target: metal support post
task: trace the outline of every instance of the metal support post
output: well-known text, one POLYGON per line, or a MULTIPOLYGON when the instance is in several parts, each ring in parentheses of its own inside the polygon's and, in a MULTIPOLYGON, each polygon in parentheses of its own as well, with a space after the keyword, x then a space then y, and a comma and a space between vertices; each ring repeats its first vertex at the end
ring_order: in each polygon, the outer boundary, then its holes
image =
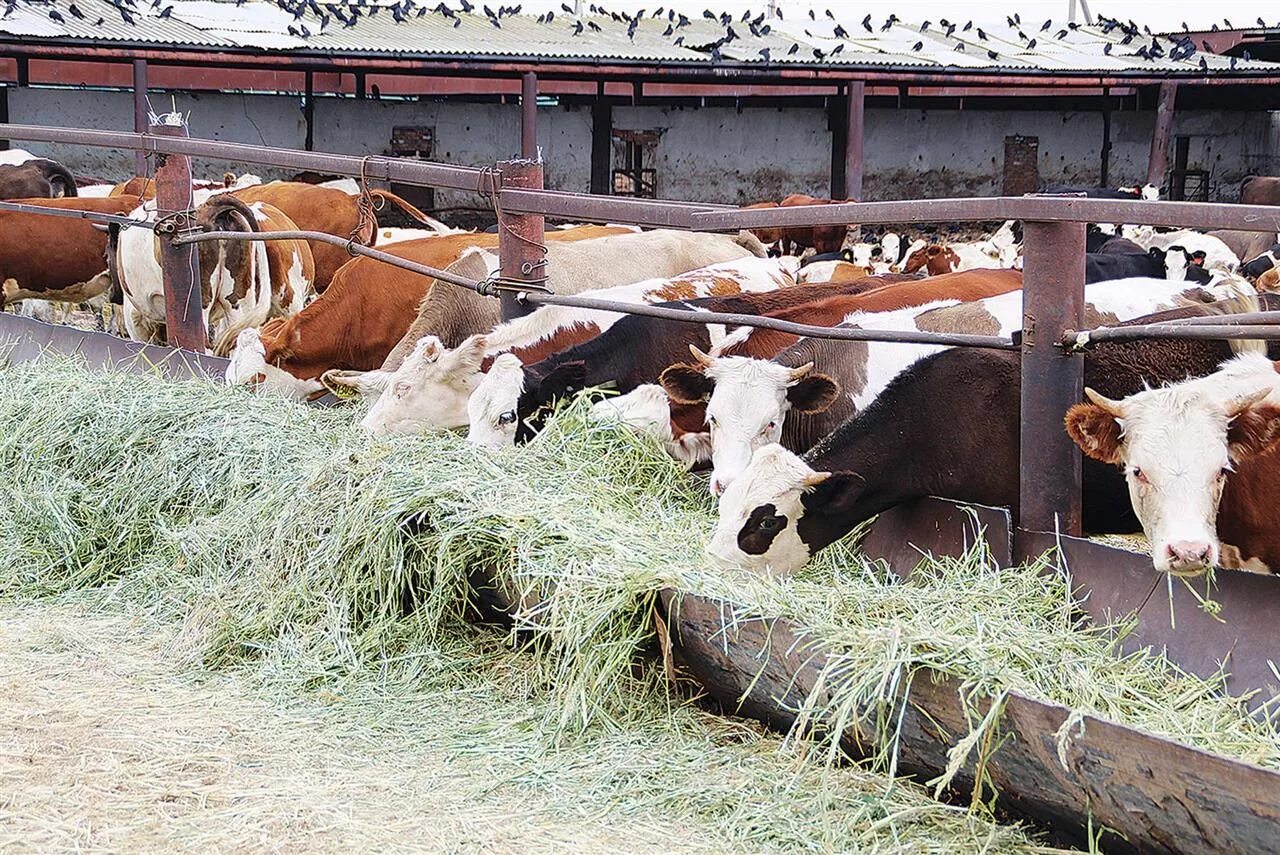
POLYGON ((1155 128, 1153 133, 1147 175, 1147 183, 1162 188, 1166 173, 1169 143, 1175 111, 1175 104, 1178 85, 1175 81, 1165 81, 1160 84, 1155 128))
POLYGON ((537 158, 537 75, 533 72, 527 72, 522 76, 521 99, 522 118, 521 123, 521 157, 527 159, 537 158))
MULTIPOLYGON (((157 155, 156 184, 156 201, 159 218, 156 229, 164 287, 167 337, 170 345, 200 352, 207 350, 207 337, 203 317, 197 253, 195 244, 175 245, 171 240, 192 225, 189 213, 193 204, 190 159, 185 155, 157 155)), ((149 133, 159 136, 188 138, 188 129, 180 114, 172 113, 158 118, 160 122, 150 126, 149 133)))
POLYGON ((1068 408, 1083 398, 1083 358, 1067 354, 1059 345, 1065 329, 1079 329, 1083 318, 1085 238, 1084 223, 1025 222, 1025 246, 1021 375, 1021 460, 1018 525, 1027 530, 1056 531, 1069 535, 1081 534, 1081 453, 1063 429, 1063 419, 1068 408))
POLYGON ((850 200, 860 200, 863 192, 864 158, 864 123, 865 83, 860 80, 849 81, 846 110, 845 167, 844 173, 845 177, 843 199, 850 200))
MULTIPOLYGON (((148 86, 148 69, 146 60, 134 60, 132 64, 133 78, 134 130, 138 133, 146 133, 149 127, 147 90, 148 86)), ((135 152, 135 175, 146 176, 146 154, 140 150, 135 152)))
MULTIPOLYGON (((540 214, 511 214, 504 211, 499 216, 499 253, 500 273, 503 279, 527 282, 540 287, 546 279, 545 218, 540 214)), ((522 159, 500 162, 498 166, 501 189, 543 189, 544 167, 540 160, 522 159)), ((501 316, 504 321, 530 313, 535 307, 518 300, 516 294, 504 291, 500 294, 501 316)))

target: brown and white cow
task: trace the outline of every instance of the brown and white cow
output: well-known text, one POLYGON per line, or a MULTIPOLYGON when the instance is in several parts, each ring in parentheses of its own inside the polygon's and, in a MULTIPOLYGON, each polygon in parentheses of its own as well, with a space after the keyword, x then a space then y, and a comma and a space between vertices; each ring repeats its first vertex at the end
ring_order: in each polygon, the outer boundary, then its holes
MULTIPOLYGON (((340 268, 326 291, 297 314, 282 322, 269 324, 261 329, 261 356, 257 347, 231 354, 235 371, 228 370, 232 382, 245 382, 261 373, 263 364, 282 371, 268 388, 283 389, 289 376, 304 382, 291 394, 302 395, 313 393, 319 376, 331 369, 363 371, 379 369, 406 335, 425 297, 431 292, 437 280, 366 257, 356 257, 340 268)), ((478 233, 434 237, 397 243, 387 253, 437 269, 449 270, 469 248, 497 246, 497 235, 478 233)), ((588 226, 575 229, 547 231, 548 241, 572 241, 631 232, 627 227, 588 226)), ((441 290, 441 301, 447 299, 446 291, 460 290, 446 283, 441 290)), ((485 268, 482 262, 477 273, 483 278, 485 268)))
MULTIPOLYGON (((40 299, 80 303, 105 293, 110 286, 105 257, 107 235, 87 220, 0 210, 0 285, 0 305, 26 299, 40 299)), ((23 202, 44 207, 96 212, 106 214, 126 214, 139 204, 138 196, 105 198, 30 199, 23 202)))
POLYGON ((9 200, 33 198, 50 198, 77 197, 78 190, 74 176, 62 164, 47 159, 37 158, 15 165, 0 165, 0 199, 9 200))
MULTIPOLYGON (((848 232, 848 226, 843 224, 822 226, 795 226, 781 228, 781 247, 784 253, 797 253, 810 246, 818 254, 840 251, 848 232)), ((793 194, 783 198, 779 207, 790 207, 818 205, 842 204, 841 202, 799 194, 793 194)))
MULTIPOLYGON (((472 336, 450 351, 434 335, 421 338, 412 355, 393 372, 367 372, 358 376, 326 375, 339 383, 382 390, 361 425, 375 435, 411 433, 460 427, 468 423, 468 401, 481 383, 486 364, 502 353, 513 353, 522 364, 530 364, 593 338, 607 330, 624 315, 615 312, 559 306, 544 306, 525 316, 498 325, 487 333, 472 336)), ((798 262, 795 258, 769 259, 749 257, 716 264, 670 278, 655 279, 584 293, 594 298, 626 303, 647 304, 683 299, 769 291, 794 286, 798 262)), ((505 436, 502 422, 486 423, 470 422, 473 441, 483 444, 500 444, 505 436), (486 430, 492 431, 492 442, 484 440, 486 430)), ((506 389, 488 383, 485 393, 502 400, 519 398, 519 388, 506 389)), ((480 402, 479 413, 494 409, 480 402)))
MULTIPOLYGON (((262 326, 269 318, 285 318, 299 312, 313 292, 314 265, 306 242, 294 240, 264 241, 219 240, 199 243, 198 250, 204 318, 214 354, 228 355, 242 330, 262 326)), ((156 238, 148 229, 132 228, 123 230, 117 242, 117 270, 123 295, 125 327, 133 340, 160 341, 165 321, 163 280, 157 258, 156 238)), ((223 192, 210 197, 196 208, 195 221, 200 231, 233 231, 249 233, 296 230, 296 225, 280 211, 263 203, 249 204, 223 192)))
MULTIPOLYGON (((390 203, 425 225, 437 223, 413 205, 390 191, 370 190, 369 195, 373 207, 362 217, 359 198, 337 189, 299 182, 272 181, 268 183, 233 191, 235 196, 247 202, 263 202, 282 211, 303 230, 314 231, 346 238, 355 237, 358 243, 374 247, 378 236, 377 210, 390 203)), ((314 240, 309 243, 316 268, 315 287, 316 293, 323 293, 340 267, 352 258, 344 247, 314 240)))
POLYGON ((1280 508, 1271 496, 1280 470, 1280 377, 1275 363, 1259 352, 1237 356, 1212 375, 1111 400, 1087 387, 1088 403, 1076 405, 1065 415, 1068 434, 1089 457, 1123 470, 1133 508, 1151 544, 1155 569, 1174 574, 1200 574, 1214 565, 1263 572, 1280 572, 1280 508))

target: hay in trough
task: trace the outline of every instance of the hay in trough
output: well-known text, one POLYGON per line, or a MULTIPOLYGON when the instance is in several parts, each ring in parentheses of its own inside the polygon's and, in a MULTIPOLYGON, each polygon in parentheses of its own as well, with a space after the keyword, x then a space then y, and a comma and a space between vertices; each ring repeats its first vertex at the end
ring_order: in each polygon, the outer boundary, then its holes
POLYGON ((526 605, 516 616, 517 637, 530 643, 531 683, 547 697, 548 724, 566 740, 596 728, 625 728, 640 698, 663 697, 661 667, 637 667, 654 645, 651 609, 663 586, 740 602, 740 613, 793 617, 813 641, 838 652, 827 660, 825 687, 835 699, 804 712, 810 718, 866 713, 891 737, 895 695, 923 667, 960 678, 971 697, 998 697, 1009 688, 1267 766, 1280 767, 1280 745, 1273 725, 1248 717, 1243 700, 1227 696, 1221 682, 1176 673, 1158 655, 1114 655, 1123 627, 1083 628, 1062 580, 1031 567, 997 571, 978 549, 963 559, 932 562, 905 585, 862 559, 848 542, 831 548, 794 579, 770 580, 709 570, 701 551, 715 512, 704 492, 653 445, 587 421, 582 403, 569 408, 530 446, 494 455, 448 435, 374 441, 359 434, 348 411, 327 412, 200 383, 176 383, 129 375, 93 375, 62 359, 4 370, 0 396, 0 462, 8 476, 0 489, 8 513, 0 521, 0 587, 36 597, 96 586, 184 621, 185 650, 207 665, 256 664, 301 689, 340 688, 375 671, 396 679, 413 673, 416 652, 463 631, 470 570, 486 567, 526 605))

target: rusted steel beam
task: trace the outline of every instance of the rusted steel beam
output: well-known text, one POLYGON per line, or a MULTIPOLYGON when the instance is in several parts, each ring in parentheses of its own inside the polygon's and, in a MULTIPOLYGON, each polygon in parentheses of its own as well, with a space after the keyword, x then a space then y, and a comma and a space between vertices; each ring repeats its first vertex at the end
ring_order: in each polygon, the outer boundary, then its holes
POLYGON ((1175 111, 1175 105, 1178 83, 1171 79, 1160 84, 1155 126, 1152 137, 1147 174, 1147 183, 1159 187, 1163 186, 1166 173, 1169 143, 1175 111))
POLYGON ((1101 199, 1072 196, 1025 195, 1018 196, 872 202, 746 210, 733 208, 689 213, 690 228, 718 231, 784 226, 836 225, 850 222, 869 223, 967 222, 1007 219, 1036 220, 1046 222, 1104 222, 1267 232, 1280 230, 1280 207, 1182 202, 1155 202, 1101 199))
MULTIPOLYGON (((149 126, 148 115, 148 73, 148 68, 146 60, 133 60, 132 65, 133 84, 132 88, 134 112, 134 131, 139 134, 147 132, 149 126)), ((135 153, 135 176, 146 176, 146 154, 138 149, 135 153)))
POLYGON ((1280 311, 1261 311, 1254 312, 1218 315, 1195 316, 1170 320, 1163 323, 1175 326, 1203 326, 1226 325, 1231 326, 1257 324, 1280 324, 1280 311))
POLYGON ((305 86, 303 108, 305 130, 304 143, 304 149, 309 152, 313 150, 314 144, 314 127, 315 105, 314 82, 314 72, 308 70, 305 74, 305 86))
POLYGON ((476 191, 484 171, 479 169, 380 156, 366 158, 207 140, 157 136, 131 133, 42 126, 0 124, 0 137, 36 141, 62 143, 202 157, 353 176, 365 175, 370 178, 417 185, 476 191))
POLYGON ((660 201, 554 191, 535 192, 513 189, 502 190, 500 200, 504 211, 540 213, 548 217, 578 221, 608 223, 626 223, 659 228, 690 229, 695 228, 690 217, 694 212, 733 211, 738 209, 728 206, 672 201, 660 201))
POLYGON ((1020 416, 1021 436, 1019 503, 1019 525, 1025 529, 1081 534, 1081 453, 1062 428, 1064 413, 1083 396, 1083 361, 1066 354, 1058 345, 1067 329, 1079 329, 1083 316, 1085 272, 1085 225, 1026 221, 1025 230, 1020 416))
POLYGON ((125 215, 119 215, 67 208, 56 208, 30 203, 23 203, 8 201, 0 201, 0 210, 5 210, 38 215, 80 219, 104 223, 116 223, 132 227, 153 228, 154 223, 135 220, 125 215))
MULTIPOLYGON (((996 747, 987 757, 972 756, 952 783, 952 793, 966 802, 980 774, 994 790, 997 809, 1049 825, 1075 843, 1087 844, 1091 829, 1111 829, 1098 841, 1107 852, 1199 853, 1271 851, 1280 832, 1280 773, 1207 752, 1088 714, 1067 726, 1073 711, 1014 692, 1010 692, 989 744, 996 747)), ((759 615, 735 604, 667 590, 660 597, 678 657, 702 686, 730 712, 737 712, 785 730, 794 724, 798 710, 831 697, 824 668, 829 656, 840 654, 785 619, 759 615)), ((897 735, 841 719, 818 716, 816 728, 845 727, 838 735, 843 749, 862 758, 883 749, 896 751, 898 772, 929 780, 947 769, 950 750, 989 709, 989 702, 980 701, 975 715, 966 710, 963 681, 924 670, 912 678, 908 693, 889 701, 889 708, 903 710, 897 735)))
MULTIPOLYGON (((537 289, 543 288, 547 278, 547 251, 545 243, 545 218, 542 214, 509 212, 499 205, 498 221, 500 278, 509 283, 527 283, 537 289)), ((541 190, 543 186, 543 165, 540 159, 522 159, 499 162, 498 168, 500 188, 517 188, 525 190, 541 190)), ((519 292, 504 290, 500 294, 501 316, 504 321, 531 313, 535 307, 522 299, 519 292)))
POLYGON ((521 158, 531 160, 537 159, 537 74, 531 71, 522 75, 521 104, 521 158))
MULTIPOLYGON (((207 335, 204 324, 197 252, 194 246, 174 244, 169 238, 192 225, 190 212, 193 206, 190 160, 184 155, 167 154, 159 156, 155 176, 158 219, 156 226, 164 288, 167 339, 172 346, 203 352, 207 346, 207 335)), ((186 138, 188 129, 180 114, 171 113, 160 117, 158 123, 151 125, 149 134, 169 138, 186 138)))
POLYGON ((861 80, 851 80, 848 85, 846 110, 845 145, 844 159, 845 165, 844 174, 845 178, 842 198, 850 200, 862 199, 864 167, 864 130, 865 82, 861 80))

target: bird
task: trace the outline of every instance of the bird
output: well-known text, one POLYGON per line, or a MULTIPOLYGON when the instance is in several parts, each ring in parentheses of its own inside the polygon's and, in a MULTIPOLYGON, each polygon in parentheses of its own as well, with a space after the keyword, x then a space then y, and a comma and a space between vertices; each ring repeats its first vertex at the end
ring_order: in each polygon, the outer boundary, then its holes
POLYGON ((1104 55, 1110 55, 1113 45, 1109 42, 1104 45, 1103 50, 1104 55))
POLYGON ((1012 28, 1016 25, 1012 16, 1007 16, 1007 22, 1008 26, 1012 28))
POLYGON ((630 40, 634 41, 634 37, 638 26, 638 18, 632 20, 627 29, 627 35, 630 40))
POLYGON ((1230 70, 1235 70, 1238 61, 1237 57, 1231 56, 1229 62, 1229 66, 1230 70))
POLYGON ((947 37, 951 37, 957 27, 957 25, 953 23, 945 24, 945 34, 947 37))
POLYGON ((83 13, 73 2, 69 6, 68 10, 72 16, 78 19, 84 19, 85 17, 83 13))
POLYGON ((1264 28, 1267 26, 1266 25, 1262 17, 1258 17, 1257 20, 1257 25, 1264 28))
POLYGON ((1213 52, 1207 40, 1202 40, 1202 47, 1205 52, 1213 52))
POLYGON ((918 41, 912 46, 912 51, 918 52, 922 50, 924 46, 923 41, 918 41))
POLYGON ((925 20, 921 25, 918 31, 922 33, 927 32, 931 25, 931 21, 925 20))
POLYGON ((844 51, 845 45, 843 43, 836 46, 836 48, 832 51, 832 55, 840 54, 844 51))
POLYGON ((987 37, 984 31, 980 27, 976 29, 976 34, 979 40, 986 41, 987 37))
POLYGON ((826 9, 824 14, 830 19, 835 20, 834 16, 830 9, 826 9))
POLYGON ((673 44, 677 46, 683 46, 684 42, 684 35, 678 37, 674 40, 673 44))
POLYGON ((710 52, 710 58, 713 63, 722 61, 722 54, 717 46, 713 46, 710 52))
POLYGON ((1242 54, 1243 61, 1250 61, 1252 58, 1250 51, 1244 50, 1242 54))
POLYGON ((998 58, 998 53, 993 50, 988 50, 987 55, 989 59, 994 60, 998 58))
POLYGON ((869 33, 873 32, 873 27, 872 29, 871 22, 872 16, 868 13, 865 18, 861 22, 864 29, 869 33))
POLYGON ((600 32, 602 29, 599 24, 593 21, 589 21, 587 25, 593 32, 600 32))
POLYGON ((674 27, 669 24, 663 33, 663 36, 670 37, 674 32, 674 27))
POLYGON ((1047 19, 1042 25, 1039 31, 1044 32, 1048 30, 1052 24, 1052 19, 1047 19))
POLYGON ((1031 38, 1026 46, 1027 50, 1031 50, 1036 47, 1037 41, 1035 38, 1031 38))
POLYGON ((1230 30, 1231 29, 1235 29, 1231 23, 1228 19, 1225 18, 1223 19, 1226 29, 1230 30))
POLYGON ((105 18, 100 16, 94 24, 95 27, 101 27, 105 22, 105 18))
POLYGON ((56 9, 49 12, 49 18, 59 23, 65 23, 65 19, 56 9))
POLYGON ((161 10, 158 17, 164 19, 168 19, 171 15, 175 6, 171 5, 161 10))
POLYGON ((833 35, 837 38, 848 38, 848 33, 841 25, 837 24, 833 31, 833 35))
POLYGON ((735 32, 731 26, 727 27, 726 36, 724 40, 726 43, 734 40, 738 38, 736 31, 735 32))
POLYGON ((1059 40, 1065 38, 1068 34, 1068 30, 1064 29, 1057 32, 1054 37, 1059 40))
POLYGON ((584 28, 584 23, 580 20, 578 20, 573 30, 572 36, 579 36, 583 32, 584 28))
POLYGON ((1013 16, 1013 20, 1016 25, 1021 26, 1021 21, 1020 14, 1016 13, 1013 16))
POLYGON ((1152 59, 1145 44, 1136 51, 1136 55, 1148 60, 1152 59))
POLYGON ((962 32, 967 32, 973 27, 973 23, 971 20, 966 23, 962 29, 962 32))
POLYGON ((287 25, 287 31, 291 36, 298 37, 301 35, 296 28, 291 25, 287 25))
POLYGON ((809 11, 809 16, 811 20, 816 20, 816 16, 815 11, 811 8, 809 11))
POLYGON ((1207 71, 1208 67, 1207 63, 1204 57, 1201 57, 1199 61, 1199 68, 1203 71, 1207 71))
POLYGON ((799 47, 800 47, 798 43, 793 43, 789 50, 787 51, 787 55, 790 56, 795 54, 799 51, 799 47))
POLYGON ((766 47, 759 50, 758 53, 766 62, 770 61, 771 57, 771 53, 770 48, 766 47))
POLYGON ((959 41, 953 49, 955 51, 965 51, 965 44, 959 41))
POLYGON ((569 14, 573 14, 573 8, 565 3, 561 3, 561 9, 564 13, 569 14))
POLYGON ((812 50, 814 58, 820 61, 824 59, 825 55, 821 49, 816 48, 812 50))

